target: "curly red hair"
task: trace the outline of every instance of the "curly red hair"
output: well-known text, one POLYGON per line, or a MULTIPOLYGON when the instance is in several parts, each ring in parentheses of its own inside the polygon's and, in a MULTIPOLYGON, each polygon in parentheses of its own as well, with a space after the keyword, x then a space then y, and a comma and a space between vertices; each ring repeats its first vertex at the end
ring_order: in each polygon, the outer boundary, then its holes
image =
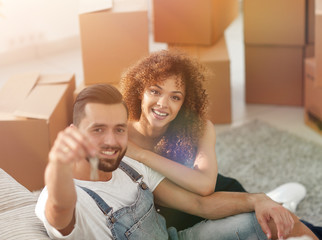
POLYGON ((185 88, 185 97, 184 102, 176 118, 170 124, 165 134, 155 147, 154 151, 165 157, 185 165, 192 167, 196 154, 199 139, 203 133, 205 125, 208 100, 206 92, 203 87, 203 83, 206 79, 207 73, 206 68, 196 59, 190 57, 182 52, 175 50, 163 50, 155 52, 144 58, 126 70, 122 75, 120 83, 121 91, 129 110, 129 119, 133 121, 139 121, 141 113, 141 97, 146 88, 161 82, 171 76, 178 76, 185 88))

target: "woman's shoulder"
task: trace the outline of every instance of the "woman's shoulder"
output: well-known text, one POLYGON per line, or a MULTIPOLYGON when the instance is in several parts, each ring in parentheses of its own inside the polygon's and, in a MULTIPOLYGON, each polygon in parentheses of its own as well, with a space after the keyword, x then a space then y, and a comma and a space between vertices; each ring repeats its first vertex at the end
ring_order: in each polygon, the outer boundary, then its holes
POLYGON ((203 137, 215 137, 216 133, 215 132, 215 127, 213 123, 209 120, 206 120, 203 133, 203 137))
POLYGON ((214 125, 211 120, 206 120, 205 125, 205 131, 210 130, 214 130, 215 129, 214 125))

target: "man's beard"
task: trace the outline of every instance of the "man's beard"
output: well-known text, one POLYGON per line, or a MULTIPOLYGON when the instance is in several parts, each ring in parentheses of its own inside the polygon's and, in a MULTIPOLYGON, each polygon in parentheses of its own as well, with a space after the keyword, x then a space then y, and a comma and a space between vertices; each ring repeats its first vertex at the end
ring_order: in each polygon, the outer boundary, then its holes
POLYGON ((110 159, 104 158, 100 159, 98 167, 98 169, 103 171, 106 172, 111 172, 117 169, 126 152, 127 148, 125 148, 122 152, 121 151, 116 159, 110 159))

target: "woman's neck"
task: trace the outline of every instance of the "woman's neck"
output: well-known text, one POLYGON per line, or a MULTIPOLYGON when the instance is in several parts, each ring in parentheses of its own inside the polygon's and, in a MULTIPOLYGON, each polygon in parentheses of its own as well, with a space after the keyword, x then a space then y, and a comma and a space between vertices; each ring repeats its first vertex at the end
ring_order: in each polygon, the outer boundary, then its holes
POLYGON ((145 149, 153 150, 154 147, 160 140, 165 133, 167 129, 166 127, 162 128, 158 128, 152 127, 148 124, 146 124, 141 121, 137 121, 135 122, 130 122, 129 127, 129 140, 134 142, 136 144, 145 149))

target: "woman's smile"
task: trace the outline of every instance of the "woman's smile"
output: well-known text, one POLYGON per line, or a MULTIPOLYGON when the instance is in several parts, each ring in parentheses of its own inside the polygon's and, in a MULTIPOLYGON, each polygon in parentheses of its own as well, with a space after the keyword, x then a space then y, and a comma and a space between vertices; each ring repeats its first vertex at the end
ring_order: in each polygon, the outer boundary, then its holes
POLYGON ((161 120, 166 118, 166 117, 170 114, 166 112, 158 109, 152 108, 152 112, 154 113, 155 117, 161 120))

